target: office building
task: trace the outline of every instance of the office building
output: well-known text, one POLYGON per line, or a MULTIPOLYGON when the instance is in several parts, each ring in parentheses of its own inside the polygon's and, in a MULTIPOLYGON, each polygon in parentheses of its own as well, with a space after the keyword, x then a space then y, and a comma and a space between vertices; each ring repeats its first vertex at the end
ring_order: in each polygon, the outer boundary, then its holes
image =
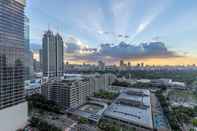
POLYGON ((30 50, 30 30, 29 19, 26 15, 25 17, 24 22, 24 36, 25 40, 24 49, 25 56, 24 54, 25 59, 24 57, 25 75, 24 73, 25 77, 25 81, 26 80, 30 79, 33 75, 34 71, 33 70, 33 61, 32 52, 30 50))
POLYGON ((42 64, 43 70, 43 75, 46 77, 58 77, 63 76, 64 56, 64 45, 62 37, 58 34, 54 35, 52 31, 49 30, 44 34, 43 39, 43 45, 42 43, 43 48, 42 52, 43 56, 43 66, 42 64))
POLYGON ((0 117, 0 121, 1 125, 0 129, 4 131, 12 131, 21 126, 26 122, 27 112, 27 105, 24 98, 24 56, 25 50, 24 46, 25 42, 24 33, 24 14, 25 0, 0 0, 0 117))
POLYGON ((43 66, 43 52, 41 48, 39 51, 39 58, 41 70, 42 70, 43 66))

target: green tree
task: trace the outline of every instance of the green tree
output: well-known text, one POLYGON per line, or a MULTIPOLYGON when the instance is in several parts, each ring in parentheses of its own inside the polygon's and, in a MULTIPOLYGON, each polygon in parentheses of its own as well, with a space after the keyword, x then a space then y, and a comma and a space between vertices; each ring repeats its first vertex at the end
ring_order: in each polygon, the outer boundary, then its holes
POLYGON ((81 124, 87 124, 88 123, 88 119, 83 117, 80 117, 79 122, 81 124))
POLYGON ((197 119, 193 119, 192 122, 193 126, 197 126, 197 119))

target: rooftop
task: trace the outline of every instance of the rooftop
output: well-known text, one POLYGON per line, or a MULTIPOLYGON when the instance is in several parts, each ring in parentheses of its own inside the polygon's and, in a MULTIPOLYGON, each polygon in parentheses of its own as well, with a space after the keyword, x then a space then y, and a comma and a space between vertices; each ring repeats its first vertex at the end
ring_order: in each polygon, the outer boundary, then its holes
POLYGON ((76 110, 73 112, 73 114, 84 117, 90 120, 95 121, 97 122, 101 117, 103 113, 107 107, 107 104, 102 102, 92 101, 91 101, 86 104, 81 106, 76 110))
POLYGON ((153 128, 152 115, 151 111, 150 94, 149 90, 135 89, 128 89, 121 92, 121 93, 118 97, 110 106, 104 113, 104 116, 110 117, 116 119, 122 120, 123 121, 128 122, 139 125, 149 128, 153 128))

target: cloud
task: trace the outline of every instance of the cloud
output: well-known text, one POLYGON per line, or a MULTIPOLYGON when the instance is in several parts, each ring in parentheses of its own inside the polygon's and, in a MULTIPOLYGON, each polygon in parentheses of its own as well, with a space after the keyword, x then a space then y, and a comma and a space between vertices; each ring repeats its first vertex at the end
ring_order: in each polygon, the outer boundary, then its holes
POLYGON ((69 60, 82 60, 91 62, 95 62, 99 60, 102 60, 108 62, 116 62, 120 60, 121 59, 131 59, 136 60, 141 59, 160 58, 168 58, 181 57, 181 55, 180 55, 175 52, 168 50, 164 43, 163 42, 159 42, 155 41, 154 42, 146 43, 142 43, 138 45, 137 46, 128 44, 124 42, 119 43, 118 45, 108 44, 102 44, 99 50, 93 50, 95 51, 87 54, 81 54, 77 53, 71 56, 69 60))
POLYGON ((121 43, 115 46, 111 46, 110 44, 105 44, 101 46, 101 48, 100 53, 104 56, 109 56, 118 59, 128 59, 132 58, 135 59, 142 58, 159 57, 173 57, 177 56, 176 53, 169 51, 166 47, 164 43, 160 42, 159 42, 141 43, 140 45, 136 46, 128 44, 124 42, 121 42, 121 43))
POLYGON ((73 54, 71 53, 75 54, 77 53, 81 55, 83 54, 87 54, 92 53, 96 51, 97 51, 97 50, 93 48, 89 48, 87 44, 83 43, 81 40, 74 36, 69 36, 65 41, 65 52, 68 54, 73 54))
POLYGON ((66 53, 80 53, 83 49, 88 48, 88 45, 83 43, 77 38, 73 36, 69 36, 65 41, 65 49, 66 53))

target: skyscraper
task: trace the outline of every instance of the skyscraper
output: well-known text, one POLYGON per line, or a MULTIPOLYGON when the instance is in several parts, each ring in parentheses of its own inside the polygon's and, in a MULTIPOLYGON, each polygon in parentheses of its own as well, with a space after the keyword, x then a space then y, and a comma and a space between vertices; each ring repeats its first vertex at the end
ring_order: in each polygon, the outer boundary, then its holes
POLYGON ((24 60, 25 72, 25 77, 26 81, 27 79, 31 79, 30 78, 33 74, 33 61, 32 52, 30 50, 30 30, 29 19, 26 15, 24 21, 24 35, 25 41, 24 48, 25 46, 25 51, 24 51, 25 53, 24 58, 25 56, 24 60))
POLYGON ((24 4, 22 0, 0 0, 0 8, 1 6, 0 15, 0 68, 0 109, 15 105, 24 101, 24 63, 23 65, 24 57, 24 4))
POLYGON ((64 62, 64 43, 62 37, 58 34, 56 34, 55 38, 56 52, 56 76, 63 76, 64 62))
POLYGON ((43 62, 43 50, 41 48, 39 51, 39 56, 40 66, 42 70, 43 62))
POLYGON ((26 114, 25 111, 27 107, 24 103, 25 99, 24 98, 24 45, 25 41, 24 36, 24 14, 25 0, 0 0, 0 117, 0 121, 1 125, 0 130, 4 130, 9 131, 16 130, 15 128, 25 121, 26 114), (15 116, 12 115, 15 114, 15 116))
POLYGON ((43 75, 46 77, 56 77, 63 76, 64 56, 64 48, 63 41, 62 37, 58 34, 54 35, 52 31, 49 30, 44 34, 43 39, 43 58, 43 66, 42 64, 43 71, 43 75))

